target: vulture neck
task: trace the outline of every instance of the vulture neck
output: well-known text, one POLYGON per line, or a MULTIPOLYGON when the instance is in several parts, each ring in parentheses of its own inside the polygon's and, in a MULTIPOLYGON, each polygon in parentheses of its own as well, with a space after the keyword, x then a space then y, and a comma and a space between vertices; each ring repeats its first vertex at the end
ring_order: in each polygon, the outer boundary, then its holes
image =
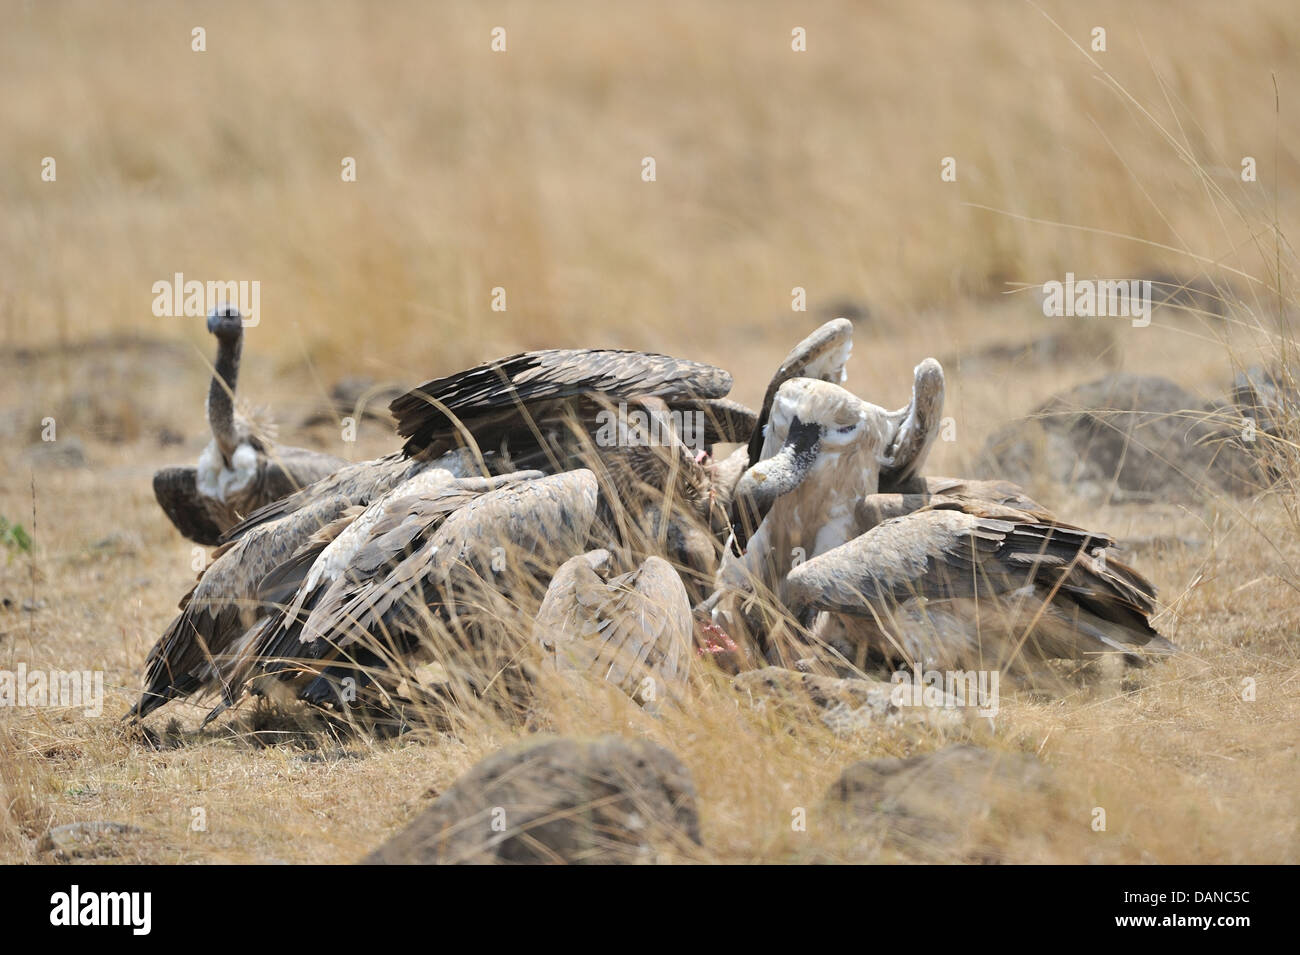
POLYGON ((210 384, 207 407, 210 428, 227 466, 231 465, 232 457, 238 444, 238 437, 234 423, 233 397, 237 382, 242 344, 242 334, 232 339, 218 338, 219 345, 214 374, 210 384))
POLYGON ((770 587, 777 591, 797 560, 811 559, 859 535, 857 511, 859 500, 878 491, 879 467, 876 446, 851 446, 838 451, 824 452, 812 472, 796 490, 777 499, 760 529, 763 538, 758 549, 766 552, 764 574, 770 587))

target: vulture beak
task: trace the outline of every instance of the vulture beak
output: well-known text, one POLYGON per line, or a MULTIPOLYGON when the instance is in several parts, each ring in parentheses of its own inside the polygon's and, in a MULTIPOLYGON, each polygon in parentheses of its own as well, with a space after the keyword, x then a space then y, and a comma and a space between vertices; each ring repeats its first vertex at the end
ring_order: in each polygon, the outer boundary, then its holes
POLYGON ((765 517, 777 498, 794 490, 807 478, 818 456, 822 428, 816 423, 806 423, 795 417, 791 422, 785 442, 776 454, 750 467, 741 478, 734 493, 731 518, 732 533, 731 546, 737 556, 743 553, 748 541, 765 517))

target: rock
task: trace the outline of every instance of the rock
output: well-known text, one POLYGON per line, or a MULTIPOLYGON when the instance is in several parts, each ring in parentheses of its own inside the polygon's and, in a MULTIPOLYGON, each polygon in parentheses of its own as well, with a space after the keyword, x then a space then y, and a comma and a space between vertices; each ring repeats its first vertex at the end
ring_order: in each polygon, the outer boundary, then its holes
POLYGON ((1204 276, 1185 277, 1163 272, 1157 272, 1149 277, 1152 284, 1151 295, 1153 308, 1169 307, 1204 317, 1225 317, 1228 311, 1225 298, 1234 296, 1233 290, 1224 284, 1216 288, 1216 283, 1204 276))
POLYGON ((694 787, 688 771, 670 752, 652 743, 606 735, 592 741, 570 737, 535 739, 511 746, 479 762, 414 820, 363 861, 367 864, 621 863, 647 861, 700 842, 694 787))
POLYGON ((72 437, 49 442, 41 441, 27 447, 26 456, 31 464, 37 467, 66 469, 86 467, 87 462, 84 447, 79 439, 72 437))
POLYGON ((779 708, 793 716, 818 719, 839 736, 849 736, 868 729, 893 728, 903 726, 924 726, 945 730, 961 730, 990 726, 989 720, 978 715, 976 708, 959 706, 955 700, 944 696, 944 706, 906 706, 895 702, 895 684, 874 680, 838 678, 775 667, 767 667, 741 673, 732 682, 732 687, 756 706, 779 708))
POLYGON ((122 823, 107 821, 87 821, 61 825, 48 830, 39 841, 37 851, 41 853, 51 853, 60 861, 67 861, 74 858, 95 858, 117 856, 120 851, 120 844, 123 838, 141 831, 136 827, 122 823))
POLYGON ((874 320, 870 307, 866 304, 850 297, 841 297, 832 300, 825 305, 818 308, 817 313, 822 321, 828 321, 834 318, 842 317, 847 319, 855 325, 864 324, 869 324, 874 320))
POLYGON ((1050 772, 1034 757, 959 744, 919 756, 865 760, 848 766, 826 794, 823 809, 841 830, 842 844, 858 852, 873 852, 884 846, 924 861, 997 861, 999 854, 992 841, 1000 831, 1020 826, 1031 803, 1049 804, 1056 800, 1050 772))
POLYGON ((1115 373, 1050 399, 1029 417, 1011 423, 988 439, 974 467, 977 476, 1002 478, 1030 487, 1045 478, 1066 486, 1084 496, 1117 500, 1149 500, 1219 491, 1245 495, 1261 489, 1268 482, 1234 429, 1227 426, 1222 416, 1211 414, 1196 397, 1165 378, 1115 373))

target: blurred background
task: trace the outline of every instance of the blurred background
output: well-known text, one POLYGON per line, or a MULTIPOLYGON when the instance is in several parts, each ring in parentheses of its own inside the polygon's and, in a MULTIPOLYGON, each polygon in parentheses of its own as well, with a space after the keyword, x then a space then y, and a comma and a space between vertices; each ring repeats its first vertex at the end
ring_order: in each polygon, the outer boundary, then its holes
MULTIPOLYGON (((248 338, 249 391, 273 403, 316 401, 344 373, 411 383, 501 354, 536 347, 594 345, 663 350, 717 362, 737 373, 737 397, 756 402, 774 361, 817 322, 844 313, 860 324, 854 387, 881 404, 902 404, 913 364, 927 353, 948 361, 951 412, 977 426, 1035 403, 1062 378, 1033 367, 981 400, 951 361, 987 346, 1061 331, 1067 321, 1044 319, 1032 287, 1071 271, 1082 277, 1207 276, 1263 319, 1272 308, 1273 221, 1291 235, 1296 215, 1297 38, 1300 22, 1288 0, 1241 3, 822 3, 666 3, 626 6, 585 3, 5 3, 0 43, 0 96, 5 104, 0 177, 0 333, 11 348, 137 338, 185 344, 198 382, 211 346, 200 319, 154 317, 152 283, 172 278, 260 280, 263 316, 248 338), (1257 159, 1258 182, 1241 182, 1241 157, 1257 159), (791 311, 793 287, 806 288, 808 312, 791 311), (942 158, 956 159, 956 182, 940 181, 942 158), (356 158, 356 182, 341 180, 342 157, 356 158), (506 289, 507 311, 491 310, 492 288, 506 289), (57 181, 42 181, 43 158, 56 159, 57 181), (505 53, 491 50, 493 28, 505 28, 505 53), (641 179, 645 156, 656 159, 656 181, 641 179), (791 49, 794 28, 806 30, 806 52, 791 49), (1094 27, 1104 28, 1106 52, 1092 52, 1094 27), (193 29, 203 28, 206 52, 193 51, 193 29)), ((1079 323, 1067 377, 1116 367, 1175 372, 1190 386, 1223 377, 1222 322, 1167 310, 1149 330, 1079 323)), ((83 385, 53 371, 21 386, 55 405, 83 385)))
MULTIPOLYGON (((1167 447, 1202 446, 1180 414, 1220 400, 1241 368, 1292 366, 1300 112, 1300 22, 1293 0, 1080 3, 1045 0, 779 3, 411 2, 0 2, 0 664, 103 669, 110 693, 101 722, 42 713, 0 718, 1 859, 26 859, 50 820, 132 819, 168 838, 137 850, 139 861, 353 859, 501 739, 376 751, 368 759, 314 768, 283 749, 253 742, 141 754, 114 727, 139 688, 141 662, 207 556, 175 533, 152 498, 154 469, 194 463, 208 438, 203 406, 214 348, 201 317, 155 317, 155 282, 258 281, 261 322, 247 332, 239 395, 272 411, 281 440, 359 460, 398 447, 379 400, 354 443, 339 428, 353 401, 525 349, 581 345, 649 349, 714 362, 735 373, 734 397, 755 406, 784 353, 818 324, 842 314, 857 326, 848 387, 889 408, 907 401, 915 363, 930 354, 945 363, 948 425, 930 460, 937 475, 979 472, 988 439, 1061 392, 1119 372, 1164 376, 1177 385, 1146 393, 1167 447), (1068 272, 1085 279, 1155 279, 1158 307, 1146 329, 1122 319, 1044 317, 1038 289, 1068 272), (197 799, 223 821, 202 839, 186 829, 197 799)), ((1049 847, 1008 857, 1044 861, 1296 861, 1296 633, 1300 628, 1300 517, 1295 478, 1276 495, 1235 496, 1191 478, 1196 495, 1085 496, 1064 442, 1065 470, 1008 472, 1068 520, 1113 533, 1161 591, 1160 629, 1188 653, 1098 696, 1009 708, 999 745, 1037 754, 1082 779, 1088 806, 1121 806, 1104 841, 1085 825, 1052 831, 1049 847), (1260 683, 1259 703, 1240 703, 1243 674, 1260 683)), ((684 733, 673 743, 700 779, 705 828, 720 860, 787 859, 802 850, 772 793, 810 806, 861 745, 762 732, 740 748, 727 702, 716 733, 684 733)), ((871 751, 898 755, 901 745, 882 736, 871 751)))

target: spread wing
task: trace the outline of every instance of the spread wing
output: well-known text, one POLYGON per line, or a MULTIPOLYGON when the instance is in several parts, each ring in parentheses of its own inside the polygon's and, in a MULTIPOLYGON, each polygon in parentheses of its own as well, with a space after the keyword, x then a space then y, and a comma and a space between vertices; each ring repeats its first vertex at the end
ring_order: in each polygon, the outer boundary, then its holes
POLYGON ((927 358, 915 367, 912 399, 909 404, 890 415, 895 427, 895 434, 886 454, 891 461, 881 469, 880 486, 883 491, 925 491, 925 484, 920 473, 941 426, 944 398, 944 377, 942 367, 934 358, 927 358))
POLYGON ((582 547, 595 516, 598 487, 590 471, 576 471, 511 484, 471 497, 439 522, 424 508, 415 508, 426 523, 414 535, 404 520, 395 521, 358 553, 355 573, 341 575, 344 582, 314 609, 293 641, 281 636, 257 655, 279 661, 268 667, 283 679, 300 681, 303 693, 314 699, 326 667, 337 662, 339 672, 356 670, 351 661, 378 662, 414 651, 429 613, 462 623, 473 619, 483 595, 497 592, 517 601, 530 580, 547 577, 564 558, 582 547))
POLYGON ((646 679, 668 685, 684 679, 691 652, 693 627, 689 599, 680 577, 667 561, 651 556, 635 571, 604 582, 593 567, 592 555, 584 555, 568 561, 555 576, 536 619, 534 634, 555 669, 584 672, 612 683, 644 703, 656 698, 662 687, 652 691, 646 679))
POLYGON ((423 453, 439 454, 465 442, 465 429, 483 449, 496 448, 505 434, 531 431, 528 419, 554 412, 554 405, 566 399, 596 395, 615 400, 637 397, 659 397, 671 406, 681 402, 724 397, 730 390, 733 378, 726 372, 711 365, 662 355, 635 351, 578 349, 528 352, 493 361, 447 377, 434 379, 394 400, 390 406, 399 434, 408 439, 403 451, 412 456, 423 453))

